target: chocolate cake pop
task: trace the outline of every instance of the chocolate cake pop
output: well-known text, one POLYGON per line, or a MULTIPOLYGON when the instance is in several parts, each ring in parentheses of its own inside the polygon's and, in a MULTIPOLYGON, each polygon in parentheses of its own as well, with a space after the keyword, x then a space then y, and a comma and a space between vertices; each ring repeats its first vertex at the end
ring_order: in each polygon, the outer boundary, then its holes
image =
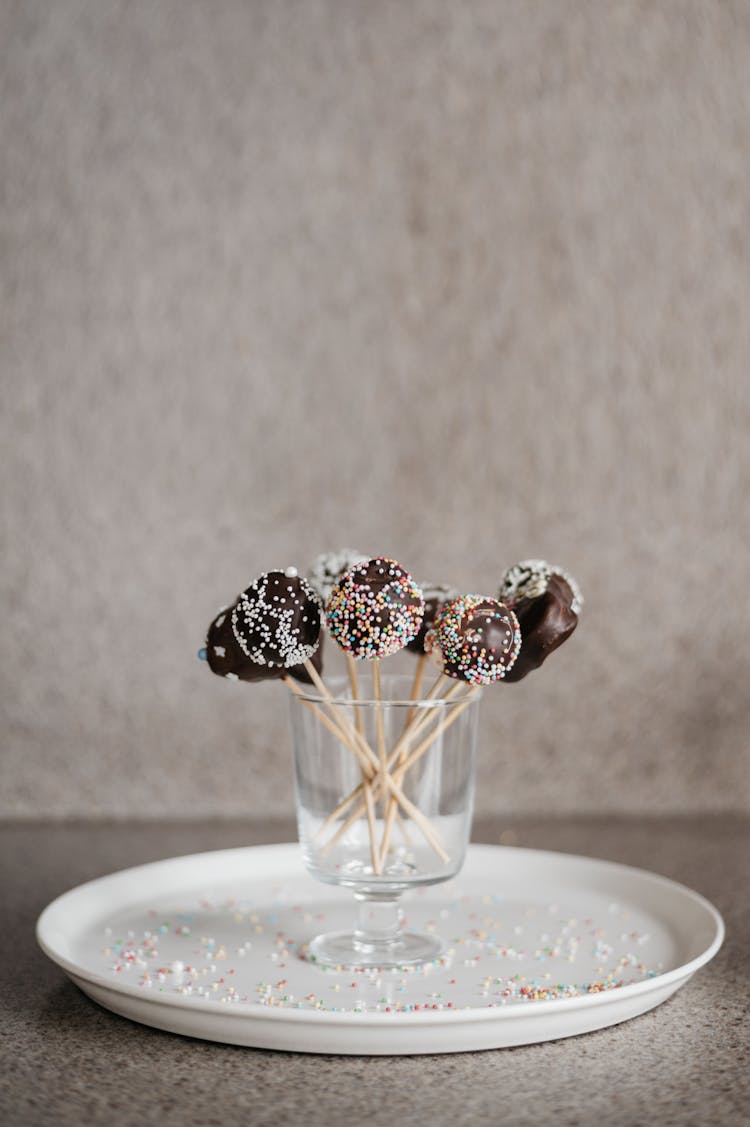
POLYGON ((426 639, 427 652, 435 658, 446 675, 478 685, 487 685, 506 677, 517 658, 521 645, 521 633, 516 615, 509 607, 493 599, 478 595, 464 595, 446 603, 426 639))
POLYGON ((509 567, 500 581, 499 599, 514 608, 522 600, 534 599, 546 593, 551 580, 554 576, 563 583, 569 592, 569 607, 575 615, 579 615, 584 603, 583 596, 577 583, 573 577, 557 565, 552 565, 543 560, 526 560, 509 567))
POLYGON ((549 655, 565 642, 576 628, 583 598, 575 579, 560 568, 541 561, 525 561, 506 571, 500 586, 501 597, 508 596, 518 617, 522 633, 522 645, 518 660, 506 679, 511 682, 519 681, 530 672, 540 667, 549 655))
POLYGON ((310 659, 317 671, 321 669, 320 640, 321 608, 318 598, 306 580, 298 576, 294 567, 286 570, 264 573, 240 595, 233 606, 223 609, 210 625, 205 650, 201 652, 214 672, 231 680, 255 681, 281 678, 291 674, 295 678, 309 683, 311 679, 304 667, 304 662, 310 659))
POLYGON ((408 573, 395 560, 377 557, 348 569, 335 586, 326 607, 326 618, 329 632, 345 651, 360 660, 378 660, 398 652, 417 635, 424 613, 424 602, 421 591, 408 573))
POLYGON ((432 627, 443 606, 448 602, 458 597, 459 592, 454 588, 445 585, 429 584, 421 587, 425 603, 424 615, 417 635, 408 643, 406 648, 410 651, 421 655, 425 654, 425 638, 428 632, 432 627))
POLYGON ((319 554, 311 565, 307 577, 310 584, 318 595, 323 606, 328 603, 334 587, 344 573, 358 564, 367 562, 369 557, 353 549, 343 548, 336 552, 328 552, 319 554))

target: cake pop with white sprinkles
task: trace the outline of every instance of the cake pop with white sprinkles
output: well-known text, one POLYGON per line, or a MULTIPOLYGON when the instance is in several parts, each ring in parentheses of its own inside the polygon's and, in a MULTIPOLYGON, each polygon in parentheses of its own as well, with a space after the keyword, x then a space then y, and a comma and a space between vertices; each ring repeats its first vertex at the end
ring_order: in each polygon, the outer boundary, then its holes
POLYGON ((338 551, 322 553, 316 557, 309 569, 307 579, 319 597, 324 607, 330 598, 334 587, 345 572, 357 565, 368 561, 368 556, 354 549, 348 548, 343 548, 338 551))
POLYGON ((530 672, 540 667, 549 655, 561 646, 575 630, 583 603, 581 591, 574 578, 561 568, 541 560, 528 560, 515 565, 507 570, 501 581, 500 594, 512 605, 521 626, 523 641, 518 659, 507 680, 511 682, 519 681, 530 672))
POLYGON ((516 615, 510 608, 488 597, 470 594, 459 597, 445 604, 426 640, 426 649, 435 659, 447 676, 477 685, 488 685, 506 677, 516 660, 521 646, 521 633, 516 615))
POLYGON ((579 615, 584 603, 583 596, 576 580, 567 572, 557 565, 552 565, 543 560, 524 560, 507 569, 501 580, 499 592, 499 599, 514 608, 520 601, 538 598, 546 593, 553 579, 557 580, 557 585, 562 593, 566 594, 570 608, 574 614, 579 615))
POLYGON ((330 634, 345 651, 356 659, 378 661, 403 649, 417 634, 424 614, 424 600, 420 589, 406 570, 393 559, 376 557, 348 569, 335 586, 326 606, 326 620, 330 634))
POLYGON ((298 576, 295 568, 288 568, 284 571, 271 571, 263 574, 241 593, 234 605, 220 612, 210 625, 205 650, 201 652, 214 672, 231 680, 255 681, 281 678, 291 674, 297 679, 309 682, 310 678, 304 667, 305 661, 312 660, 317 670, 321 669, 319 649, 322 609, 317 595, 306 580, 298 576))

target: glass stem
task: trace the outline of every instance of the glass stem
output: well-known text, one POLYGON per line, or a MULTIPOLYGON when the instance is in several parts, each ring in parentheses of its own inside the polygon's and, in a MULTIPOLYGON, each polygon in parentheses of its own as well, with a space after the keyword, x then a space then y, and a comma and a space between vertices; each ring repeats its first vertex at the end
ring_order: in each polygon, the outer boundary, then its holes
POLYGON ((402 914, 399 904, 400 894, 380 894, 369 892, 356 892, 354 896, 358 906, 353 940, 355 948, 363 954, 374 955, 381 953, 385 955, 396 950, 403 941, 401 928, 402 914))

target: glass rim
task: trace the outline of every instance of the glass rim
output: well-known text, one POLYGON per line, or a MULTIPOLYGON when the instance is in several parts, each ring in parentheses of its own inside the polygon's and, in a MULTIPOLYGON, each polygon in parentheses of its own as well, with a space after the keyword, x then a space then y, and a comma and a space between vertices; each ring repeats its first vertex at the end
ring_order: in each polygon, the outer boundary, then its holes
POLYGON ((466 691, 447 700, 443 697, 393 698, 384 697, 380 700, 367 696, 354 697, 336 695, 324 696, 313 686, 305 687, 298 682, 298 686, 292 695, 293 699, 306 703, 318 705, 331 705, 358 708, 382 707, 383 709, 392 708, 413 708, 425 711, 431 709, 450 709, 468 702, 479 702, 482 686, 453 679, 453 684, 465 684, 466 691))

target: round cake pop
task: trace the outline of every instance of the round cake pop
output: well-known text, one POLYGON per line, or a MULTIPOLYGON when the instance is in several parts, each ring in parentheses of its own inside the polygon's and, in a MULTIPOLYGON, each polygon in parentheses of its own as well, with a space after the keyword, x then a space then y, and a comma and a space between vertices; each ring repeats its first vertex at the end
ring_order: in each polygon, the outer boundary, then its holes
POLYGON ((557 565, 552 565, 543 560, 527 560, 516 564, 507 570, 501 580, 499 595, 500 600, 515 608, 522 600, 535 599, 545 594, 553 577, 560 581, 557 585, 563 591, 566 586, 569 592, 568 605, 574 614, 579 615, 584 602, 579 586, 573 577, 557 565))
POLYGON ((437 661, 446 675, 478 685, 487 685, 506 677, 517 658, 521 645, 521 633, 516 615, 510 608, 495 600, 481 595, 464 595, 446 603, 426 639, 426 649, 437 661))
POLYGON ((336 552, 321 553, 313 562, 309 569, 308 580, 320 599, 323 606, 328 603, 334 587, 344 573, 358 564, 367 562, 369 557, 353 549, 343 548, 336 552))
POLYGON ((421 655, 425 654, 425 639, 428 632, 432 627, 443 606, 448 602, 458 597, 459 593, 456 589, 446 585, 430 584, 421 587, 425 603, 424 615, 418 633, 407 645, 408 650, 421 655))
POLYGON ((523 561, 507 571, 501 583, 501 597, 508 590, 521 626, 523 639, 519 657, 507 680, 511 682, 519 681, 530 672, 540 667, 549 655, 562 645, 576 628, 583 598, 575 580, 561 569, 541 561, 523 561))
POLYGON ((424 602, 421 591, 409 574, 395 560, 377 557, 348 569, 335 586, 326 607, 326 620, 331 635, 346 652, 361 660, 377 660, 398 652, 417 635, 424 612, 424 602))
POLYGON ((311 680, 304 667, 304 662, 311 659, 318 672, 321 667, 320 648, 321 606, 315 593, 306 581, 298 576, 294 567, 286 570, 264 573, 239 596, 234 605, 221 611, 210 625, 205 648, 202 652, 212 671, 231 680, 255 681, 281 678, 288 675, 307 682, 311 680))

